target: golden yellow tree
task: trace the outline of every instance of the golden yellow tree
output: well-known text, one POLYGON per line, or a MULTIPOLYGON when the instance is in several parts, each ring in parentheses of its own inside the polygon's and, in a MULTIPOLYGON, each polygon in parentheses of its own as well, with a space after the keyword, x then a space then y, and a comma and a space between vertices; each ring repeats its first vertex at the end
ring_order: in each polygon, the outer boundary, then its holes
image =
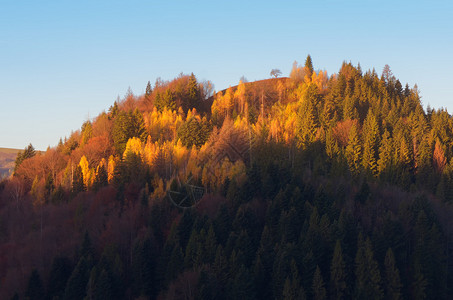
POLYGON ((244 113, 246 109, 246 87, 243 81, 241 80, 239 83, 239 84, 235 93, 234 94, 234 99, 237 104, 237 107, 239 114, 244 114, 244 113))
POLYGON ((116 165, 116 161, 113 155, 111 155, 108 160, 107 175, 108 173, 108 182, 111 183, 112 179, 113 179, 116 165))
POLYGON ((92 176, 93 171, 89 168, 89 164, 87 159, 85 155, 83 155, 80 160, 79 165, 80 166, 82 171, 83 179, 84 184, 87 188, 91 186, 92 176))
POLYGON ((135 137, 131 138, 127 141, 126 148, 123 154, 123 158, 124 158, 130 153, 132 153, 140 157, 142 156, 142 143, 140 139, 135 137))
POLYGON ((144 147, 143 152, 143 158, 146 163, 150 166, 153 166, 154 163, 158 152, 159 146, 157 142, 153 143, 151 140, 151 137, 149 136, 147 141, 144 147))
POLYGON ((174 145, 173 150, 173 162, 176 168, 184 173, 185 173, 185 168, 187 163, 189 152, 189 150, 184 146, 182 144, 181 140, 178 140, 176 144, 174 145))
POLYGON ((327 88, 328 80, 327 71, 319 71, 317 75, 316 72, 313 72, 311 80, 318 88, 321 92, 326 90, 327 88))

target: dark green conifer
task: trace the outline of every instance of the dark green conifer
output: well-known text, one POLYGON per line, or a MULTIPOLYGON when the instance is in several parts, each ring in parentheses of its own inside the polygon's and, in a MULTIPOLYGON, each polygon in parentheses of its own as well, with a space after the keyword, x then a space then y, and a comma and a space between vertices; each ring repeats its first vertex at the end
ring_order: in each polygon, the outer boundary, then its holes
POLYGON ((152 91, 152 87, 150 81, 148 81, 147 84, 145 92, 145 96, 148 97, 151 95, 153 90, 152 91))
POLYGON ((78 164, 77 166, 74 170, 74 172, 72 180, 72 191, 73 195, 76 195, 81 192, 86 190, 86 188, 83 179, 83 175, 81 167, 78 164))
POLYGON ((316 85, 311 84, 307 90, 299 110, 298 133, 299 145, 304 148, 305 148, 311 143, 315 141, 318 125, 318 121, 317 114, 316 105, 319 99, 319 94, 316 85))
POLYGON ((29 278, 27 288, 25 293, 25 297, 28 299, 33 300, 44 300, 45 298, 45 292, 41 278, 37 270, 35 269, 34 269, 31 274, 29 278))
POLYGON ((305 63, 305 67, 307 71, 307 75, 311 77, 314 70, 313 68, 312 59, 310 55, 308 53, 305 63))
POLYGON ((331 296, 335 299, 345 299, 346 295, 346 268, 343 256, 340 240, 337 240, 334 251, 331 265, 330 270, 330 284, 331 296))
POLYGON ((227 281, 228 277, 228 270, 229 266, 228 265, 228 261, 226 257, 222 246, 218 245, 214 262, 212 266, 212 268, 216 276, 219 280, 220 282, 224 283, 227 281))
POLYGON ((65 257, 55 257, 52 262, 47 290, 47 297, 51 299, 57 298, 58 299, 63 299, 65 288, 72 271, 71 263, 69 259, 65 257))
POLYGON ((15 173, 20 165, 24 160, 32 157, 36 155, 36 151, 32 144, 30 143, 24 150, 23 152, 19 152, 17 156, 15 161, 14 172, 15 173))
POLYGON ((352 173, 356 173, 359 172, 361 163, 360 165, 362 154, 362 148, 360 140, 357 125, 353 124, 350 130, 348 138, 348 144, 346 148, 346 153, 345 153, 349 166, 350 169, 352 173))
POLYGON ((358 249, 355 261, 356 267, 356 289, 355 293, 357 298, 362 299, 383 299, 383 293, 381 287, 381 279, 379 270, 377 262, 375 261, 371 243, 370 239, 368 237, 365 242, 360 232, 358 240, 358 249))
POLYGON ((312 290, 313 295, 313 299, 318 300, 325 300, 327 297, 326 288, 325 290, 324 282, 319 266, 317 266, 313 277, 312 290))
POLYGON ((380 135, 379 131, 379 127, 375 117, 373 113, 370 109, 366 118, 364 122, 363 135, 364 142, 362 164, 365 169, 369 171, 372 175, 376 175, 378 171, 377 158, 379 143, 379 139, 380 135))
POLYGON ((67 300, 77 300, 85 298, 87 285, 90 276, 91 264, 90 259, 86 259, 83 255, 79 261, 68 280, 65 290, 64 299, 67 300))
POLYGON ((232 274, 232 279, 230 286, 229 292, 230 296, 229 299, 245 300, 250 299, 255 299, 255 289, 252 281, 249 270, 243 265, 242 265, 235 274, 232 274))
POLYGON ((195 267, 196 262, 198 262, 198 255, 197 251, 199 247, 201 244, 199 233, 197 232, 196 228, 194 228, 190 237, 186 248, 185 255, 184 264, 185 268, 190 268, 195 267))
POLYGON ((191 109, 194 108, 199 109, 200 95, 199 85, 195 76, 193 73, 190 74, 188 85, 188 98, 187 109, 191 109))
POLYGON ((115 119, 113 123, 112 133, 112 137, 115 149, 119 155, 123 155, 127 143, 129 139, 134 137, 140 139, 143 143, 145 140, 147 135, 144 122, 143 116, 137 108, 133 111, 120 111, 115 119))
POLYGON ((385 272, 386 276, 385 285, 385 293, 386 299, 390 299, 397 300, 401 299, 401 290, 402 286, 400 278, 399 271, 395 264, 395 258, 393 252, 390 247, 387 251, 385 258, 385 272))

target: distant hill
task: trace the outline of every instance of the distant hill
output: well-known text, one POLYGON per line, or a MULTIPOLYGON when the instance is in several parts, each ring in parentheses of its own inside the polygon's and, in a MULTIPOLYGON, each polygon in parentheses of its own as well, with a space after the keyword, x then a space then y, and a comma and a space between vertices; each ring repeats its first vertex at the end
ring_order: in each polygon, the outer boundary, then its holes
POLYGON ((10 175, 11 174, 14 167, 14 163, 18 153, 24 150, 18 149, 4 148, 0 148, 0 178, 6 177, 10 175))
POLYGON ((17 176, 0 183, 0 299, 38 297, 36 285, 47 298, 85 299, 92 296, 119 299, 161 299, 186 297, 210 299, 363 298, 402 298, 453 299, 453 222, 453 117, 445 110, 423 109, 417 87, 403 86, 386 65, 380 77, 375 71, 363 72, 359 66, 343 63, 339 72, 329 77, 325 71, 315 72, 309 55, 304 67, 294 64, 290 77, 240 83, 214 94, 209 82, 198 83, 194 75, 181 75, 171 81, 157 80, 154 88, 148 83, 145 95, 128 94, 94 119, 85 121, 80 128, 55 147, 41 153, 30 146, 25 150, 3 149, 0 153, 9 158, 6 174, 10 174, 17 153, 24 159, 16 171, 17 176), (56 286, 51 278, 59 278, 56 286))

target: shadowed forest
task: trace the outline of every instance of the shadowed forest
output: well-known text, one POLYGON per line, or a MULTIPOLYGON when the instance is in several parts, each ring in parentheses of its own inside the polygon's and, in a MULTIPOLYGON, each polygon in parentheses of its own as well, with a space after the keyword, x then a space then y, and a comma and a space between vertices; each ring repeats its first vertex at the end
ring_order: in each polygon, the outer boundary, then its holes
POLYGON ((145 94, 137 96, 130 91, 108 109, 59 142, 57 146, 38 153, 31 144, 17 156, 13 176, 0 181, 0 299, 451 299, 453 295, 452 239, 453 235, 453 118, 443 109, 423 108, 417 86, 403 85, 386 65, 381 75, 344 62, 337 75, 315 70, 309 55, 303 66, 295 62, 289 77, 279 78, 279 70, 271 70, 274 78, 254 82, 240 81, 238 85, 216 93, 210 81, 199 82, 195 76, 182 74, 170 81, 148 82, 145 94))

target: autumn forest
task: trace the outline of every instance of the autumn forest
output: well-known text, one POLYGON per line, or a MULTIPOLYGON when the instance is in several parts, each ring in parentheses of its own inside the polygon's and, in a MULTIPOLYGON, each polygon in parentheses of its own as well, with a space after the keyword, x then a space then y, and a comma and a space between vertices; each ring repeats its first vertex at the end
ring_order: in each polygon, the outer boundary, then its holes
POLYGON ((194 74, 182 74, 170 81, 148 82, 144 95, 135 95, 130 91, 122 98, 117 99, 108 110, 83 123, 80 129, 61 139, 56 147, 39 152, 30 144, 16 158, 13 175, 0 181, 0 299, 451 299, 453 295, 453 245, 453 117, 444 109, 423 108, 418 87, 400 83, 387 64, 380 73, 344 62, 336 75, 315 69, 308 55, 303 65, 295 62, 289 77, 280 77, 279 69, 272 70, 270 79, 252 82, 244 79, 225 90, 216 92, 211 81, 199 81, 194 74))

